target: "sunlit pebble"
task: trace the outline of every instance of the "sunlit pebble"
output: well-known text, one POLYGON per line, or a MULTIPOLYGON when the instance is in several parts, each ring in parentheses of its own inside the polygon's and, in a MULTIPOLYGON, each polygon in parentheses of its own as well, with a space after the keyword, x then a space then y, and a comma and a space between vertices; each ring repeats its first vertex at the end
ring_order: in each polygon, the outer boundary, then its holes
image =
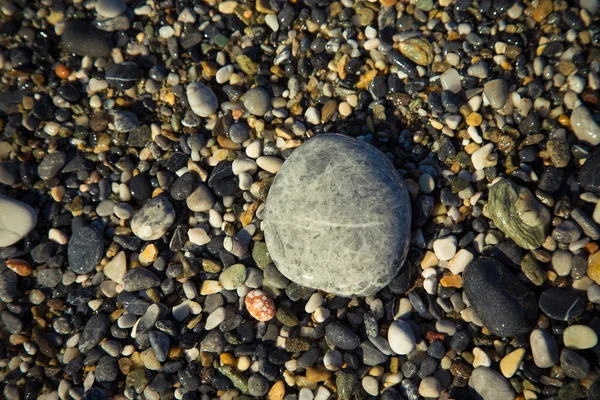
POLYGON ((246 295, 245 302, 246 308, 252 317, 253 317, 259 321, 268 321, 274 318, 276 311, 274 303, 264 291, 256 289, 257 290, 253 290, 246 295))

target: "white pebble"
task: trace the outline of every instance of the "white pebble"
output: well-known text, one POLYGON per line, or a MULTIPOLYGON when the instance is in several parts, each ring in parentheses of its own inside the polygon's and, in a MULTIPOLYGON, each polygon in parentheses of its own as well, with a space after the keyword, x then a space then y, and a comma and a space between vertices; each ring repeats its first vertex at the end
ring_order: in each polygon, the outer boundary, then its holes
POLYGON ((439 380, 431 376, 429 376, 422 379, 419 385, 419 393, 422 397, 427 398, 438 398, 441 393, 441 384, 439 380))
POLYGON ((210 242, 211 239, 204 229, 200 228, 195 228, 188 230, 188 237, 191 242, 198 245, 204 245, 210 242))
POLYGON ((284 161, 274 156, 261 156, 256 160, 256 164, 262 169, 266 171, 274 174, 278 172, 281 167, 284 161))
POLYGON ((305 306, 305 312, 310 313, 312 313, 324 303, 324 298, 321 293, 317 292, 313 293, 305 306))
POLYGON ((492 152, 494 147, 494 143, 489 143, 479 149, 472 154, 471 159, 473 166, 476 170, 483 170, 485 166, 485 162, 488 157, 492 152))
POLYGON ((410 353, 415 346, 415 338, 412 329, 408 323, 401 319, 396 319, 390 326, 388 330, 388 341, 391 348, 397 355, 405 355, 410 353))
POLYGON ((440 260, 445 261, 449 260, 455 256, 457 247, 457 239, 454 235, 451 235, 435 240, 433 244, 433 247, 435 254, 440 260))

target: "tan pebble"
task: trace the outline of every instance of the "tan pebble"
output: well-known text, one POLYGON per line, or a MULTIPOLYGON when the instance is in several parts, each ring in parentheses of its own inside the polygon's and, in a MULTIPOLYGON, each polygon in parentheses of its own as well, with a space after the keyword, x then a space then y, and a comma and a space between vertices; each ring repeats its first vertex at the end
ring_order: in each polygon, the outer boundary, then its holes
POLYGON ((322 369, 314 367, 309 367, 306 371, 306 379, 310 381, 311 382, 319 382, 326 381, 331 376, 331 372, 325 369, 322 369))
POLYGON ((430 251, 427 251, 422 261, 421 262, 421 268, 423 269, 433 267, 437 265, 439 261, 438 257, 436 256, 434 252, 430 251))
POLYGON ((476 127, 482 124, 482 118, 481 114, 474 112, 475 113, 471 113, 466 119, 466 123, 470 126, 474 126, 476 127))
POLYGON ((267 400, 282 400, 285 395, 285 386, 284 381, 280 380, 273 384, 273 385, 266 396, 267 400))
POLYGON ((268 321, 274 318, 276 312, 274 303, 264 291, 256 289, 248 293, 245 298, 245 302, 246 308, 252 317, 253 317, 259 321, 268 321))
POLYGON ((491 360, 487 353, 481 349, 477 347, 476 346, 473 350, 474 359, 473 361, 473 365, 475 368, 479 366, 483 366, 488 367, 491 365, 491 360))
POLYGON ((526 352, 525 348, 519 348, 506 355, 500 362, 500 369, 504 377, 511 378, 515 374, 518 369, 523 358, 526 352))
POLYGON ((153 244, 149 244, 140 254, 138 259, 141 265, 143 266, 147 266, 151 264, 157 259, 158 255, 158 251, 157 247, 153 244))

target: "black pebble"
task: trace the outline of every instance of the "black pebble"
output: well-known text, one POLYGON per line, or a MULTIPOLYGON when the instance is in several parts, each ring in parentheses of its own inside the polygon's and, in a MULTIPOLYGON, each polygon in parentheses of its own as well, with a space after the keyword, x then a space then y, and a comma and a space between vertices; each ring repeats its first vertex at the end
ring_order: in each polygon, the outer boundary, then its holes
POLYGON ((104 254, 104 244, 102 236, 96 229, 90 226, 83 226, 73 232, 68 244, 68 259, 70 268, 77 274, 85 274, 91 272, 101 260, 104 254))
POLYGON ((553 319, 563 321, 567 321, 580 315, 585 311, 585 304, 580 295, 567 289, 554 287, 546 290, 540 295, 539 302, 540 309, 548 316, 553 319))
POLYGON ((147 177, 143 175, 139 174, 132 178, 129 182, 129 186, 132 197, 137 200, 145 200, 151 197, 152 191, 152 187, 147 177))

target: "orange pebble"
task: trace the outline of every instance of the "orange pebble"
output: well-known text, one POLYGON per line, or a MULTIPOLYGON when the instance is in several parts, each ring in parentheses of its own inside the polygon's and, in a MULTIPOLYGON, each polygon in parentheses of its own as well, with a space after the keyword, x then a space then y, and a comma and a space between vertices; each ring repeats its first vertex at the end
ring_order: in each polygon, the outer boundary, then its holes
POLYGON ((14 272, 21 276, 25 277, 30 275, 32 271, 32 267, 26 261, 18 259, 11 259, 6 261, 6 266, 14 272))
POLYGON ((71 71, 68 67, 63 64, 57 64, 55 68, 55 73, 59 78, 64 79, 68 78, 69 74, 70 76, 71 71))
POLYGON ((259 321, 268 321, 274 318, 276 311, 274 303, 264 291, 256 289, 248 293, 245 298, 245 302, 246 308, 252 317, 253 317, 259 321))

